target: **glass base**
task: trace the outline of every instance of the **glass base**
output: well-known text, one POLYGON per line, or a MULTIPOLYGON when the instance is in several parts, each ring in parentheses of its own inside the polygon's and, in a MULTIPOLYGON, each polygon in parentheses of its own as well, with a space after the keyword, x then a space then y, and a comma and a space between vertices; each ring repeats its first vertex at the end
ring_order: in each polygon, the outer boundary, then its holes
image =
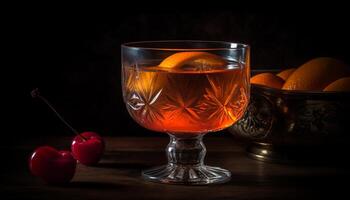
POLYGON ((170 142, 166 149, 166 153, 168 160, 168 164, 163 166, 156 167, 142 172, 142 177, 146 180, 154 182, 172 184, 199 185, 222 183, 229 181, 232 174, 227 170, 217 167, 208 166, 204 165, 204 158, 206 153, 206 149, 202 141, 203 136, 204 134, 195 135, 183 134, 182 135, 178 134, 174 135, 170 133, 170 142))
POLYGON ((204 166, 206 165, 200 166, 186 166, 172 165, 171 164, 162 166, 143 171, 142 175, 144 179, 149 181, 161 183, 174 184, 199 185, 215 184, 222 183, 226 182, 230 180, 231 175, 230 171, 218 167, 204 166))

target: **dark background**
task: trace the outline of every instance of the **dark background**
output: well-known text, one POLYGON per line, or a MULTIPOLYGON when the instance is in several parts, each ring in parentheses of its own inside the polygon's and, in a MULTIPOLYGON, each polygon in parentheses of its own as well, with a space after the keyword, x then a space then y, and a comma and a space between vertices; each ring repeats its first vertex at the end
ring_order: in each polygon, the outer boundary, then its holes
POLYGON ((16 79, 9 83, 17 87, 14 91, 19 97, 12 101, 18 105, 14 107, 11 116, 15 119, 11 129, 18 134, 7 134, 16 138, 37 137, 44 135, 71 135, 70 131, 64 127, 47 107, 40 100, 30 98, 30 91, 36 87, 40 88, 42 95, 48 98, 62 115, 79 131, 91 130, 96 131, 103 135, 124 136, 128 135, 139 136, 155 135, 137 125, 129 116, 122 101, 120 73, 121 69, 120 58, 120 45, 125 42, 147 40, 193 39, 198 40, 218 40, 240 42, 250 44, 252 48, 251 59, 252 69, 297 67, 306 61, 315 57, 324 56, 336 57, 350 64, 348 22, 346 14, 341 12, 337 13, 323 12, 264 14, 244 14, 229 10, 219 11, 185 11, 169 10, 161 12, 150 10, 137 10, 132 14, 116 13, 109 17, 96 18, 95 15, 82 15, 68 16, 63 13, 39 15, 32 13, 21 18, 15 35, 19 35, 23 42, 18 49, 17 59, 23 63, 16 66, 16 79))

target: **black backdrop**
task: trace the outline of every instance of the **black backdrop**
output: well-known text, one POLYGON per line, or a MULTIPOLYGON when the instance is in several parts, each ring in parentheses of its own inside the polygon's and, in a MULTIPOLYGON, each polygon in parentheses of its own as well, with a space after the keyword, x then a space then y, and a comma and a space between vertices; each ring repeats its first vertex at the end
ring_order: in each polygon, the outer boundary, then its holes
POLYGON ((162 12, 146 11, 139 10, 131 15, 127 14, 116 14, 106 18, 97 18, 85 16, 66 17, 62 14, 24 16, 18 26, 17 34, 21 37, 23 44, 19 46, 17 58, 25 63, 16 67, 16 79, 10 83, 19 86, 15 93, 19 94, 17 105, 12 114, 16 121, 12 127, 16 137, 20 136, 37 137, 44 135, 67 135, 71 134, 48 109, 43 103, 30 97, 30 90, 36 87, 40 88, 42 94, 48 98, 71 124, 78 130, 93 130, 105 135, 123 136, 128 135, 136 136, 155 135, 137 125, 128 115, 121 97, 120 72, 120 46, 123 42, 146 40, 190 39, 236 41, 250 44, 252 48, 252 68, 283 68, 297 66, 312 58, 320 56, 330 56, 338 58, 350 64, 349 47, 349 35, 346 13, 314 13, 302 14, 298 13, 276 14, 244 14, 231 11, 205 11, 195 12, 170 10, 162 12))

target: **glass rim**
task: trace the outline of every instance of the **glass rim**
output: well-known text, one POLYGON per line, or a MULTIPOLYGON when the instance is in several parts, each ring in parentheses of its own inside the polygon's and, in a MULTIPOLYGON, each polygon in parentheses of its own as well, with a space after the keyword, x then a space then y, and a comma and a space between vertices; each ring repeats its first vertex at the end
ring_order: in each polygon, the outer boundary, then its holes
POLYGON ((149 41, 143 41, 127 42, 122 44, 121 47, 124 48, 136 49, 151 50, 176 51, 203 51, 224 50, 232 50, 249 49, 250 47, 248 44, 232 42, 225 41, 205 40, 151 40, 149 41), (212 47, 194 48, 196 47, 190 48, 177 48, 155 47, 148 47, 145 45, 150 44, 156 44, 158 43, 170 43, 177 44, 175 43, 182 44, 180 43, 187 44, 185 43, 209 44, 226 45, 229 47, 212 47))

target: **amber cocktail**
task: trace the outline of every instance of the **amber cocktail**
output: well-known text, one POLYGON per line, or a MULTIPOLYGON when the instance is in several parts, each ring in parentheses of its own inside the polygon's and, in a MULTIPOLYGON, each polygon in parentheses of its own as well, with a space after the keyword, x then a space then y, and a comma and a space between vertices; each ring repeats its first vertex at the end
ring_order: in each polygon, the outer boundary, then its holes
POLYGON ((123 67, 122 69, 123 79, 122 83, 124 100, 130 114, 137 123, 146 128, 155 131, 169 133, 171 140, 166 150, 169 163, 167 165, 143 171, 143 177, 148 180, 165 183, 186 184, 206 184, 224 182, 230 179, 230 171, 223 169, 204 165, 203 161, 206 151, 201 139, 205 133, 221 130, 230 126, 241 118, 248 104, 249 98, 249 49, 247 45, 222 42, 182 41, 158 41, 156 42, 143 42, 129 43, 122 46, 123 67))

